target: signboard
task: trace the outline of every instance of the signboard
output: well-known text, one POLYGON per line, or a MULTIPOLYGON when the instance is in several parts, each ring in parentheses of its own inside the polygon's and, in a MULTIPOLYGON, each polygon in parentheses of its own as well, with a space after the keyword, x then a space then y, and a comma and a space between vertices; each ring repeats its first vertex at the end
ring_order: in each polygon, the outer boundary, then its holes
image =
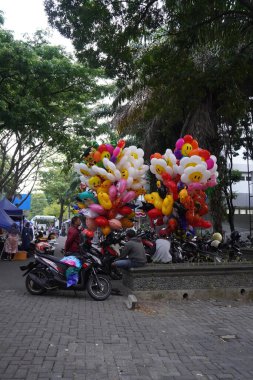
POLYGON ((23 194, 19 194, 21 195, 17 195, 12 202, 15 206, 22 210, 30 210, 31 208, 31 195, 23 194), (19 207, 18 205, 25 199, 25 200, 19 207))

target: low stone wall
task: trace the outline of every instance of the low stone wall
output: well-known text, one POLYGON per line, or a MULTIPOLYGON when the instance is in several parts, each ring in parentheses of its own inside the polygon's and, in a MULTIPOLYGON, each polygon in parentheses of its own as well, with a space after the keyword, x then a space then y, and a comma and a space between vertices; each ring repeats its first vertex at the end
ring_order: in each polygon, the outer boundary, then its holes
POLYGON ((183 298, 208 298, 213 297, 217 298, 228 297, 241 297, 253 299, 253 264, 249 263, 241 263, 239 264, 149 264, 141 268, 133 268, 123 273, 123 285, 135 294, 139 293, 145 296, 145 294, 152 295, 155 297, 159 295, 174 299, 183 298))

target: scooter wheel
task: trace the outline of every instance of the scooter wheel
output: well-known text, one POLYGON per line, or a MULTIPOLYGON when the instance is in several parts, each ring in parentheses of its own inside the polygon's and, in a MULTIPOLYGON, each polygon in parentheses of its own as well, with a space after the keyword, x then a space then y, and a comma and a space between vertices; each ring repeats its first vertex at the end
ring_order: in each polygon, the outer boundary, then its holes
POLYGON ((107 299, 111 293, 111 283, 107 277, 99 274, 96 277, 93 275, 90 276, 87 283, 87 290, 89 294, 94 300, 101 301, 107 299))
MULTIPOLYGON (((26 278, 26 288, 30 294, 35 295, 40 295, 46 292, 46 289, 41 287, 33 281, 29 275, 29 273, 26 278)), ((33 272, 31 272, 39 278, 41 279, 45 279, 46 278, 46 274, 42 271, 41 270, 37 270, 33 272)))

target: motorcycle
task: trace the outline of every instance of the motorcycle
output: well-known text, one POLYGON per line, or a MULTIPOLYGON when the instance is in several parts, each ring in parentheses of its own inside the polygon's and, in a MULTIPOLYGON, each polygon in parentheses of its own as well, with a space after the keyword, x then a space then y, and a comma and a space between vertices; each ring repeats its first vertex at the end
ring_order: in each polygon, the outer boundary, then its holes
POLYGON ((230 240, 229 238, 226 243, 223 245, 224 251, 225 249, 228 254, 228 261, 234 261, 238 262, 243 261, 243 254, 242 254, 240 246, 241 246, 240 241, 241 236, 238 231, 233 231, 230 236, 230 240))
POLYGON ((35 253, 34 257, 35 261, 31 262, 25 266, 21 266, 20 269, 25 272, 22 277, 26 277, 25 285, 29 293, 33 295, 40 295, 48 291, 56 289, 80 291, 87 289, 88 294, 95 300, 100 301, 107 299, 111 293, 111 283, 105 275, 99 273, 102 267, 102 264, 99 258, 91 254, 86 252, 85 256, 79 257, 78 258, 81 262, 81 267, 78 273, 78 283, 67 288, 66 270, 72 266, 63 262, 56 257, 41 253, 35 253))
POLYGON ((194 262, 213 262, 220 263, 224 261, 222 251, 216 246, 212 246, 212 240, 208 240, 195 236, 190 239, 188 239, 182 244, 183 254, 185 261, 194 262))
POLYGON ((54 256, 55 247, 57 243, 56 244, 56 239, 48 239, 40 235, 36 235, 35 240, 30 243, 30 248, 29 253, 30 255, 34 255, 36 253, 42 253, 54 256))
POLYGON ((153 232, 149 231, 138 230, 137 232, 137 236, 141 239, 144 247, 147 260, 148 264, 152 262, 152 256, 154 255, 155 251, 155 242, 157 237, 153 232))
POLYGON ((99 243, 99 245, 93 245, 90 239, 86 239, 86 240, 81 247, 81 251, 85 251, 90 253, 94 255, 100 259, 102 264, 102 270, 105 274, 109 275, 112 280, 118 280, 122 279, 122 274, 120 270, 116 267, 112 266, 112 264, 115 260, 119 258, 121 245, 123 244, 122 240, 122 236, 114 233, 110 233, 106 238, 99 243))

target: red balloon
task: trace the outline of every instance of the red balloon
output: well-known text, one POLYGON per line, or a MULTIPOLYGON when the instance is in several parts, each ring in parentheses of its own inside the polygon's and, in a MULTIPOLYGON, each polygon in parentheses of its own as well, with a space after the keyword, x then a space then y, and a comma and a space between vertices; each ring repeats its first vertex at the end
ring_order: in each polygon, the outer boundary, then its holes
POLYGON ((107 148, 105 144, 101 144, 98 148, 98 150, 101 154, 103 151, 107 151, 107 148))
POLYGON ((193 148, 193 149, 197 149, 198 147, 198 142, 194 139, 191 143, 191 144, 193 148))
POLYGON ((185 142, 186 143, 190 143, 191 144, 193 140, 193 137, 190 135, 185 135, 183 138, 185 142))
POLYGON ((199 150, 199 156, 202 158, 204 158, 204 160, 208 160, 210 157, 210 152, 208 150, 200 149, 199 150))
POLYGON ((108 219, 106 219, 106 218, 102 216, 99 216, 95 218, 95 222, 97 226, 101 227, 105 227, 105 226, 109 225, 108 219))
POLYGON ((168 223, 168 228, 170 232, 172 232, 176 229, 177 225, 178 224, 176 219, 173 218, 169 220, 168 223))
POLYGON ((164 224, 163 219, 164 218, 158 218, 156 222, 156 226, 162 226, 164 224))
POLYGON ((85 229, 81 232, 88 238, 93 238, 94 236, 94 232, 87 229, 85 229))
POLYGON ((131 214, 132 210, 131 208, 127 206, 124 206, 122 207, 118 210, 121 215, 126 215, 131 214))
POLYGON ((116 209, 112 209, 108 211, 108 219, 114 219, 118 213, 118 210, 116 209))
POLYGON ((154 219, 156 219, 163 216, 162 211, 155 208, 154 208, 150 210, 149 210, 147 214, 148 214, 149 218, 154 219))
POLYGON ((125 146, 125 141, 123 140, 119 140, 117 144, 118 147, 123 149, 125 146))

